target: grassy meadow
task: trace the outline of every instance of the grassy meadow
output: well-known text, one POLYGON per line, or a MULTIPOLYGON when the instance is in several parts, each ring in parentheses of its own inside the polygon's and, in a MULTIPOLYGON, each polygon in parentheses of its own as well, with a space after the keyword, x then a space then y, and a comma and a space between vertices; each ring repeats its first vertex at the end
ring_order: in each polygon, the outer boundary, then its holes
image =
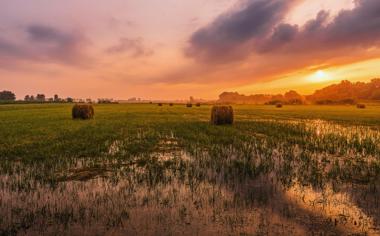
POLYGON ((354 106, 285 106, 281 108, 270 106, 234 105, 235 123, 231 126, 214 126, 210 124, 210 106, 205 105, 189 108, 184 105, 130 104, 114 104, 94 105, 95 118, 91 120, 72 120, 71 115, 72 105, 67 104, 0 105, 0 235, 89 235, 98 234, 121 235, 218 235, 380 235, 380 106, 370 105, 365 109, 358 109, 354 106))

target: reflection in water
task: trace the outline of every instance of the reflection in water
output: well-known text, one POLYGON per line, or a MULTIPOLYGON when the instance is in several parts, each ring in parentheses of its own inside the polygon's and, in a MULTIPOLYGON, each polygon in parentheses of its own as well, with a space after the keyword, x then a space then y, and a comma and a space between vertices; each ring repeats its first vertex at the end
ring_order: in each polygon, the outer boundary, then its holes
MULTIPOLYGON (((353 234, 380 235, 380 217, 379 166, 377 156, 359 154, 349 151, 343 156, 338 153, 333 155, 329 153, 294 145, 283 145, 275 144, 259 138, 239 146, 213 146, 208 150, 193 150, 191 154, 180 148, 177 139, 173 135, 160 139, 154 153, 139 156, 119 158, 125 152, 124 141, 111 141, 107 157, 75 159, 55 160, 39 163, 19 163, 7 161, 1 163, 0 187, 0 235, 28 234, 32 235, 64 233, 68 235, 92 235, 96 234, 129 235, 216 235, 237 234, 250 235, 344 235, 353 234)), ((329 135, 325 128, 321 128, 318 137, 329 135)))
MULTIPOLYGON (((335 192, 330 185, 318 190, 296 184, 286 188, 273 172, 259 176, 253 179, 223 181, 221 174, 200 177, 191 176, 191 172, 180 173, 175 169, 183 164, 192 169, 188 154, 181 160, 175 155, 163 158, 162 154, 154 156, 164 160, 150 159, 153 163, 137 164, 119 163, 117 167, 108 163, 101 167, 86 167, 85 159, 68 171, 66 177, 57 174, 59 183, 52 186, 35 182, 25 173, 1 176, 1 205, 0 210, 2 217, 1 228, 11 234, 17 232, 38 235, 42 232, 56 233, 64 231, 69 234, 81 232, 90 235, 96 233, 112 232, 117 235, 130 234, 184 234, 188 235, 201 234, 207 235, 233 233, 284 235, 304 235, 310 233, 332 232, 338 234, 351 232, 373 234, 379 233, 378 222, 361 208, 355 201, 356 194, 350 186, 340 187, 341 191, 335 192), (169 166, 168 161, 179 162, 169 166), (168 168, 159 170, 165 164, 168 168)), ((380 214, 379 202, 376 206, 368 203, 367 207, 376 208, 374 213, 380 214)), ((373 196, 371 201, 378 201, 378 196, 373 196)), ((194 171, 195 175, 202 173, 194 171)))

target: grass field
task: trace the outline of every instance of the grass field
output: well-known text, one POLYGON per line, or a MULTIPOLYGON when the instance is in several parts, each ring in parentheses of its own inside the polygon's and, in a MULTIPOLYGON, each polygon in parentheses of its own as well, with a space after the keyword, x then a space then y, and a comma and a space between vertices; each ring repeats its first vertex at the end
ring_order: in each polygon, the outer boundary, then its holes
POLYGON ((96 232, 118 235, 132 234, 159 235, 236 234, 256 235, 355 234, 380 235, 380 106, 369 106, 365 109, 358 109, 353 106, 286 106, 280 109, 270 106, 234 105, 235 121, 234 126, 214 126, 209 123, 211 106, 205 106, 188 108, 184 105, 167 106, 123 104, 95 105, 95 120, 71 120, 71 104, 36 104, 32 105, 0 105, 0 209, 0 235, 55 233, 92 235, 96 232))

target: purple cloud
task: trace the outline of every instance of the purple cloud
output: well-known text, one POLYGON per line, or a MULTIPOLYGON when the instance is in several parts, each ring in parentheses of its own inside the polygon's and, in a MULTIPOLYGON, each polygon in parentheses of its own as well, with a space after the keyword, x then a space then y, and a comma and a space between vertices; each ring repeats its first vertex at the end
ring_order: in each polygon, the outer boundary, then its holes
POLYGON ((299 1, 291 0, 261 0, 253 1, 248 2, 236 11, 226 13, 220 16, 210 24, 198 30, 192 34, 189 41, 190 45, 186 50, 186 54, 191 57, 204 60, 215 60, 223 62, 246 56, 248 52, 245 44, 259 40, 267 36, 272 30, 283 18, 294 3, 299 1))
POLYGON ((78 32, 67 32, 48 26, 35 24, 27 26, 23 30, 23 32, 27 37, 23 40, 18 41, 5 38, 0 38, 0 60, 3 61, 7 60, 8 64, 17 64, 18 61, 30 61, 44 63, 56 63, 68 65, 83 65, 90 61, 89 57, 86 55, 85 50, 87 47, 88 42, 82 34, 78 32))
POLYGON ((222 15, 209 25, 193 33, 189 41, 189 47, 184 52, 189 56, 202 61, 207 61, 211 63, 226 62, 235 62, 243 59, 247 56, 253 54, 274 54, 290 53, 307 55, 313 53, 324 55, 320 60, 335 58, 335 50, 354 49, 360 49, 379 46, 380 40, 380 0, 356 0, 356 5, 354 9, 341 11, 338 15, 331 19, 326 11, 319 12, 315 19, 311 19, 303 26, 292 25, 284 23, 283 19, 295 1, 288 0, 259 0, 251 1, 241 10, 222 15))
POLYGON ((150 56, 154 54, 153 50, 145 46, 143 41, 142 38, 121 38, 117 44, 107 49, 106 51, 111 54, 122 54, 126 53, 133 57, 137 58, 138 57, 143 57, 150 56))

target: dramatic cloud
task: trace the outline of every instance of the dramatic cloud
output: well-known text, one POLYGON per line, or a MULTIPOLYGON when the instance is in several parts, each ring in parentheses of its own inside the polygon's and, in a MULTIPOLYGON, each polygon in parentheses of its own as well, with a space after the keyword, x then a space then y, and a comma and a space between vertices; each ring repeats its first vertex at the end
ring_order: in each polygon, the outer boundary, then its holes
POLYGON ((200 59, 216 61, 229 61, 237 58, 246 56, 249 51, 247 51, 247 44, 252 44, 268 35, 272 30, 284 17, 292 5, 299 1, 291 0, 250 0, 238 10, 224 14, 219 17, 209 25, 196 31, 190 38, 190 45, 186 52, 187 55, 200 59))
POLYGON ((240 8, 223 14, 210 24, 194 32, 190 38, 185 53, 190 59, 194 59, 194 66, 186 71, 183 76, 168 76, 166 80, 174 80, 178 82, 194 81, 198 78, 204 82, 207 77, 207 83, 219 82, 226 80, 236 84, 243 84, 274 80, 291 73, 321 66, 328 67, 353 63, 380 57, 380 0, 356 0, 353 8, 344 10, 333 16, 326 11, 317 12, 315 18, 311 19, 302 25, 286 23, 286 17, 294 8, 298 1, 284 0, 252 0, 240 8), (202 68, 200 74, 196 74, 196 67, 202 68))
POLYGON ((140 57, 150 56, 154 54, 153 50, 145 46, 143 41, 142 38, 136 38, 132 39, 126 38, 121 38, 117 44, 107 49, 107 52, 111 54, 125 54, 125 53, 135 58, 140 57))
POLYGON ((185 51, 187 55, 198 60, 205 60, 215 62, 235 62, 253 54, 265 54, 298 53, 302 54, 317 53, 324 54, 322 59, 328 59, 334 57, 335 50, 342 50, 348 48, 366 48, 378 46, 380 39, 380 0, 355 0, 356 5, 354 9, 341 11, 338 15, 329 20, 329 12, 323 11, 319 12, 316 18, 309 21, 302 27, 285 23, 283 19, 295 1, 278 0, 252 1, 241 10, 222 15, 209 25, 197 31, 191 36, 189 48, 185 51))
MULTIPOLYGON (((311 20, 305 24, 301 31, 296 30, 297 26, 286 25, 286 28, 294 28, 291 32, 289 30, 289 40, 277 40, 277 31, 275 30, 271 37, 267 39, 260 45, 256 45, 256 48, 266 53, 281 53, 285 51, 296 53, 309 53, 319 51, 328 51, 332 52, 348 48, 353 49, 357 48, 362 49, 379 46, 380 40, 380 1, 376 0, 358 0, 354 9, 341 11, 338 15, 329 22, 328 19, 328 13, 324 11, 320 12, 315 19, 311 20), (261 45, 265 45, 263 50, 260 49, 261 45)), ((333 52, 328 56, 333 57, 333 52)))
POLYGON ((41 25, 31 25, 24 28, 22 33, 26 36, 25 39, 16 40, 12 40, 4 38, 0 38, 0 61, 7 61, 9 65, 9 60, 15 62, 12 64, 17 64, 17 61, 29 61, 45 63, 56 63, 70 65, 84 64, 89 61, 89 59, 85 52, 88 42, 82 35, 80 32, 64 32, 52 27, 41 25))

